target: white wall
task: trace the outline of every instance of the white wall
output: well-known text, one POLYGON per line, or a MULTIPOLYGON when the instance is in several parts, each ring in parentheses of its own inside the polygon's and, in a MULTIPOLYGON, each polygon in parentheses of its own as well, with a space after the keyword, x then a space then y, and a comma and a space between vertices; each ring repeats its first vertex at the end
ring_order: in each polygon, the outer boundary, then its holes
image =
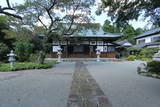
POLYGON ((151 36, 141 38, 136 40, 137 45, 139 40, 144 40, 145 38, 145 43, 150 43, 153 37, 159 37, 160 35, 160 34, 155 35, 151 36))

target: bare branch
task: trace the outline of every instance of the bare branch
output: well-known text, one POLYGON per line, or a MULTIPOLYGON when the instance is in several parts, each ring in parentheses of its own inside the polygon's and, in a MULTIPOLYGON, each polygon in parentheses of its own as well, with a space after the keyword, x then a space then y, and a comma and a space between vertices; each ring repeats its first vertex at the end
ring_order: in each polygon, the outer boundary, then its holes
POLYGON ((22 20, 22 17, 14 14, 12 14, 8 12, 2 11, 4 12, 0 12, 0 13, 10 16, 17 18, 22 20))
POLYGON ((9 0, 6 0, 8 7, 11 8, 9 0))
POLYGON ((7 10, 15 10, 15 9, 7 7, 1 8, 4 10, 2 11, 7 10))
POLYGON ((10 6, 10 4, 9 0, 6 0, 7 4, 8 7, 3 7, 3 9, 0 5, 0 14, 3 14, 14 17, 22 20, 22 17, 15 14, 10 13, 5 11, 6 10, 16 10, 10 6))
POLYGON ((69 28, 66 30, 68 31, 63 31, 62 35, 70 35, 70 33, 68 33, 70 31, 74 22, 74 16, 76 11, 79 7, 79 5, 77 5, 73 12, 71 19, 71 22, 69 28), (68 32, 66 33, 64 32, 68 32))
POLYGON ((40 18, 40 15, 38 15, 38 20, 45 28, 46 30, 47 28, 47 27, 40 18))
POLYGON ((52 4, 49 8, 49 11, 52 10, 52 9, 55 5, 56 4, 56 0, 52 1, 54 0, 51 0, 52 4))

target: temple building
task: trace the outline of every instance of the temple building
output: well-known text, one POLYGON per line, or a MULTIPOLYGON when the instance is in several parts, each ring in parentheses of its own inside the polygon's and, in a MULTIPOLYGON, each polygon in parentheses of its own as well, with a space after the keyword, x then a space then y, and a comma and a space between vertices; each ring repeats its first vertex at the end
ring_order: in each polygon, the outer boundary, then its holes
POLYGON ((93 30, 94 29, 84 29, 80 31, 78 31, 73 34, 69 36, 63 36, 63 39, 59 40, 57 40, 53 41, 52 53, 52 57, 57 57, 57 50, 60 46, 62 49, 62 57, 64 58, 68 58, 72 57, 77 58, 95 58, 96 56, 96 50, 97 48, 101 50, 101 57, 108 58, 115 58, 116 56, 116 47, 119 45, 114 42, 122 36, 120 34, 116 34, 106 33, 103 31, 102 27, 99 27, 97 30, 97 28, 93 30))

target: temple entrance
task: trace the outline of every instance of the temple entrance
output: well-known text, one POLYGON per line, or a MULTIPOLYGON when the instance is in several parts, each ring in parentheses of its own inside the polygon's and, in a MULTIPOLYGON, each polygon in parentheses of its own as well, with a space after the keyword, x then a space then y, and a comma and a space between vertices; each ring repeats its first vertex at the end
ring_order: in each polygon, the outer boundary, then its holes
POLYGON ((68 55, 69 57, 80 58, 84 58, 87 57, 85 58, 90 57, 89 54, 90 50, 89 45, 69 45, 68 48, 68 55))

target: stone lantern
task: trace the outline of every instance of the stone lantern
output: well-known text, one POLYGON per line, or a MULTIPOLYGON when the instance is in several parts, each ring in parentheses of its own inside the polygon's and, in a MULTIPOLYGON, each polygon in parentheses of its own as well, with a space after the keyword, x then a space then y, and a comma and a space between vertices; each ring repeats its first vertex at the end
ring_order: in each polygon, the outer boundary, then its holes
POLYGON ((6 55, 10 58, 7 60, 11 63, 9 65, 12 69, 14 62, 17 60, 15 59, 16 53, 15 55, 12 49, 9 54, 6 55))
POLYGON ((59 47, 57 50, 57 54, 58 58, 57 62, 61 62, 62 49, 59 47))
POLYGON ((100 60, 100 56, 101 52, 99 48, 97 48, 96 51, 97 58, 97 62, 101 61, 100 60))
POLYGON ((160 61, 160 49, 158 52, 154 54, 153 59, 154 60, 160 61))

